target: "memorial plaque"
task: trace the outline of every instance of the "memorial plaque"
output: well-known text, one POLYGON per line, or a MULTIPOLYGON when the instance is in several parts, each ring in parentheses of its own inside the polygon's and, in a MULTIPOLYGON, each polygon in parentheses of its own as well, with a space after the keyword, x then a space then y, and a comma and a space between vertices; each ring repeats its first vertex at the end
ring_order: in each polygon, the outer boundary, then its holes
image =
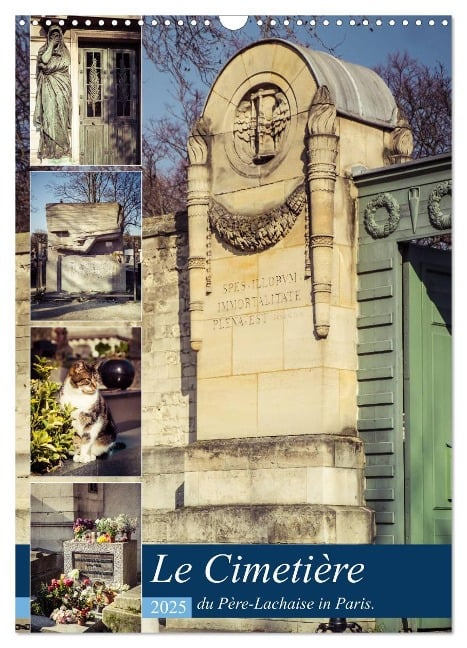
POLYGON ((113 555, 105 555, 94 553, 85 553, 75 551, 77 552, 72 552, 72 562, 74 567, 80 571, 80 574, 87 576, 92 580, 104 580, 113 579, 114 569, 114 559, 113 555))

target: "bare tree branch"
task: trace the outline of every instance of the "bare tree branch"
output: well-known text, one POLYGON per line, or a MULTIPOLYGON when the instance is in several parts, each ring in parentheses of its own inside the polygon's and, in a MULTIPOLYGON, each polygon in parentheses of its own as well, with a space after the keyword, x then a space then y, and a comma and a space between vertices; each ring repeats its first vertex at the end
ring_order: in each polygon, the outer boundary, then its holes
POLYGON ((141 176, 139 172, 114 172, 77 172, 71 173, 63 172, 59 174, 63 181, 60 185, 48 185, 47 187, 56 197, 66 201, 99 203, 104 202, 117 202, 122 206, 123 212, 121 227, 122 232, 127 231, 130 226, 140 227, 141 221, 141 176))
POLYGON ((452 92, 451 81, 444 68, 440 63, 433 69, 410 57, 408 52, 389 54, 385 65, 376 66, 375 70, 387 83, 406 118, 412 130, 414 138, 414 157, 419 158, 451 151, 452 120, 451 109, 452 92))
POLYGON ((16 16, 15 43, 15 82, 16 86, 15 101, 15 137, 16 159, 16 232, 29 232, 29 212, 30 208, 29 187, 29 57, 29 30, 19 25, 21 18, 28 24, 27 18, 16 16))

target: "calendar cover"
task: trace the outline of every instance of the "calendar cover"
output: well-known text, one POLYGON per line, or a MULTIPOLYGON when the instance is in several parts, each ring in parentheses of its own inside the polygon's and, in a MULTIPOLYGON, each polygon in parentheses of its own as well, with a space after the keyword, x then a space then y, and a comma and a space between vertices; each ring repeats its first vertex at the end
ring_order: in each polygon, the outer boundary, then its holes
POLYGON ((452 318, 451 15, 216 16, 82 14, 78 4, 73 14, 15 16, 16 290, 16 633, 159 633, 450 633, 452 629, 452 318))

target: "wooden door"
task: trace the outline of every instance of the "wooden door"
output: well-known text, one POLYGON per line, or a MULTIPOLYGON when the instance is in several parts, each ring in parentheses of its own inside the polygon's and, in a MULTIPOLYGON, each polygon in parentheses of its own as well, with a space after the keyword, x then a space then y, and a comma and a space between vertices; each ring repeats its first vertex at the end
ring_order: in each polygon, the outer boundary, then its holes
POLYGON ((138 59, 136 48, 104 45, 97 43, 93 45, 87 44, 79 49, 80 73, 80 165, 130 165, 139 164, 140 115, 138 59))
MULTIPOLYGON (((406 494, 406 542, 413 544, 450 544, 452 535, 452 364, 451 283, 451 252, 410 245, 407 251, 404 266, 404 382, 406 458, 405 474, 406 494)), ((418 630, 450 627, 450 619, 420 619, 415 621, 418 630)))

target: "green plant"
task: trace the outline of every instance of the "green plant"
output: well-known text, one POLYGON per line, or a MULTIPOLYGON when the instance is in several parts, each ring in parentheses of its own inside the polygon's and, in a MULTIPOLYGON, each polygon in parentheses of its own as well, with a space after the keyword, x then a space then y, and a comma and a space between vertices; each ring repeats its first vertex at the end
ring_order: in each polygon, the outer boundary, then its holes
POLYGON ((95 351, 98 353, 99 357, 104 357, 109 354, 111 350, 111 346, 107 343, 102 342, 98 342, 95 346, 95 351))
POLYGON ((129 350, 129 343, 121 340, 119 344, 114 346, 114 354, 125 357, 128 354, 129 350))
POLYGON ((62 407, 57 401, 55 397, 60 385, 50 380, 50 375, 54 367, 48 359, 36 356, 34 367, 39 378, 31 379, 30 419, 31 441, 30 447, 31 463, 31 471, 35 473, 44 474, 58 466, 72 454, 74 434, 71 415, 73 408, 69 406, 62 407))
POLYGON ((129 350, 129 343, 124 341, 120 341, 119 344, 114 345, 113 351, 110 344, 101 341, 96 344, 94 348, 96 352, 100 358, 110 358, 114 356, 123 357, 127 357, 129 350))

